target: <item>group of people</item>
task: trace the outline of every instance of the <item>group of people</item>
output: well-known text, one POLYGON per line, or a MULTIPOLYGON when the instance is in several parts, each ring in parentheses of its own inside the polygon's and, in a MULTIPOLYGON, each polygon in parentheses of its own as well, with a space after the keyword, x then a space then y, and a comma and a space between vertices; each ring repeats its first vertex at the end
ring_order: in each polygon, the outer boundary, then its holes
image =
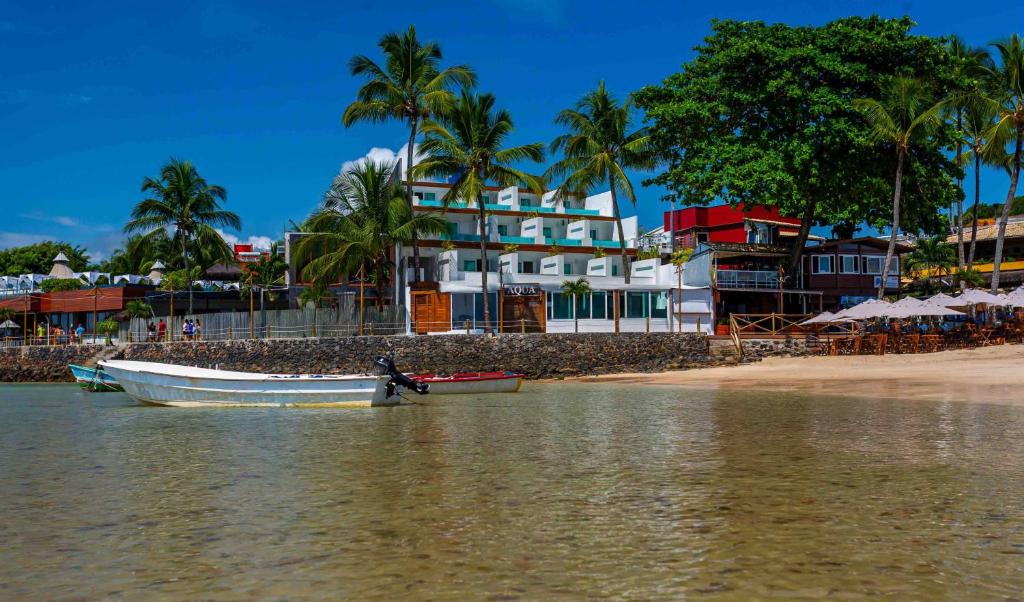
MULTIPOLYGON (((192 320, 187 318, 182 325, 182 340, 201 340, 201 323, 199 319, 192 320)), ((162 317, 157 324, 150 320, 147 328, 148 334, 148 341, 153 342, 165 340, 167 332, 167 324, 162 317)))
POLYGON ((86 330, 83 324, 79 323, 76 328, 65 331, 59 324, 49 325, 45 322, 39 322, 36 327, 36 340, 37 344, 51 344, 58 345, 63 342, 72 343, 82 343, 86 330))

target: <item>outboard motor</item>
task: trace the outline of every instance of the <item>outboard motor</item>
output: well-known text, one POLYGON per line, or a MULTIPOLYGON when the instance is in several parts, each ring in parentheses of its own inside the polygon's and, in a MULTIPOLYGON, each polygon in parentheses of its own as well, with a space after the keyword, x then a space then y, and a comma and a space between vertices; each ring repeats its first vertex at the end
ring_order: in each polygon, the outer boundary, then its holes
POLYGON ((383 356, 377 356, 374 361, 374 367, 377 374, 390 376, 390 380, 387 384, 387 394, 389 398, 394 395, 397 386, 401 386, 422 395, 428 393, 429 388, 429 384, 414 380, 398 370, 391 359, 383 356))

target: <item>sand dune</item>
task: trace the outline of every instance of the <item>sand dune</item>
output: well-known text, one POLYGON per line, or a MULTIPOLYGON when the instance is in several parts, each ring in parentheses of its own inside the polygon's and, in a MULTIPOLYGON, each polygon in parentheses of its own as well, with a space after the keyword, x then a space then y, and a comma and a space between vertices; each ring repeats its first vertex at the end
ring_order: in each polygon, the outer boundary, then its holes
POLYGON ((1024 345, 1004 345, 977 349, 946 351, 938 353, 909 355, 773 358, 755 364, 652 374, 623 374, 581 378, 576 380, 591 382, 611 382, 699 387, 721 387, 796 391, 831 395, 904 399, 1018 404, 1024 406, 1024 345))

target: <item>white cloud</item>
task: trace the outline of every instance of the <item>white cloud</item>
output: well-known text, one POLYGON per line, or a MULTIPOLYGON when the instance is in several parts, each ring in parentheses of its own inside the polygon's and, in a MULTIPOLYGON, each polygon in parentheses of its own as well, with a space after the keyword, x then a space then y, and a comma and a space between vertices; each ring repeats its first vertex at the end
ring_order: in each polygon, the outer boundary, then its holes
MULTIPOLYGON (((339 170, 339 174, 343 173, 369 160, 380 163, 392 163, 399 159, 402 161, 402 170, 398 178, 405 180, 405 163, 407 158, 408 144, 406 142, 397 152, 387 148, 375 147, 371 148, 365 155, 357 159, 344 162, 339 170)), ((413 165, 418 164, 424 157, 417 148, 414 152, 413 161, 413 165)))
POLYGON ((57 215, 49 215, 39 211, 34 211, 27 213, 19 214, 19 217, 36 221, 41 221, 67 227, 78 227, 82 224, 77 219, 69 216, 57 215))
POLYGON ((48 240, 54 240, 55 237, 42 234, 4 231, 0 231, 0 249, 28 245, 48 240))
POLYGON ((241 239, 237 236, 219 229, 216 230, 229 245, 242 244, 251 244, 255 250, 269 250, 275 239, 268 236, 256 235, 251 235, 245 240, 241 239))

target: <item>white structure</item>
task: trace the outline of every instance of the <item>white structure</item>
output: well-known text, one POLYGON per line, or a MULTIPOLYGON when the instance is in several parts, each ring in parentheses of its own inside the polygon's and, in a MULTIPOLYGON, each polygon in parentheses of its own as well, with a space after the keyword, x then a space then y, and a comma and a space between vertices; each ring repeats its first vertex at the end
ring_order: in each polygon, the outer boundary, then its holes
MULTIPOLYGON (((486 269, 492 325, 497 321, 499 290, 504 300, 510 289, 534 291, 543 295, 543 320, 536 316, 546 332, 572 332, 578 316, 580 332, 614 332, 616 314, 621 332, 679 331, 678 312, 683 311, 683 330, 694 331, 700 319, 702 331, 711 331, 710 287, 687 287, 679 294, 679 275, 673 265, 662 265, 660 257, 631 262, 629 285, 625 283, 619 238, 609 191, 583 198, 556 199, 554 191, 538 194, 514 187, 489 189, 482 200, 488 215, 486 232, 481 232, 476 199, 442 200, 451 188, 446 184, 420 181, 413 186, 415 211, 443 213, 448 230, 440 239, 419 241, 420 264, 405 269, 406 282, 437 283, 429 300, 432 325, 428 329, 412 325, 417 332, 465 331, 467 322, 472 329, 483 330, 481 275, 486 269), (564 281, 586 277, 593 293, 576 301, 561 293, 564 281), (480 247, 481 234, 487 239, 487 263, 483 265, 480 247), (437 320, 436 315, 449 315, 447 320, 437 320)), ((633 254, 637 245, 637 217, 627 217, 622 224, 627 249, 633 254)), ((415 291, 405 288, 406 307, 413 308, 415 291)), ((402 249, 404 265, 412 266, 412 248, 402 249)), ((417 309, 412 310, 409 321, 417 322, 417 309)))

